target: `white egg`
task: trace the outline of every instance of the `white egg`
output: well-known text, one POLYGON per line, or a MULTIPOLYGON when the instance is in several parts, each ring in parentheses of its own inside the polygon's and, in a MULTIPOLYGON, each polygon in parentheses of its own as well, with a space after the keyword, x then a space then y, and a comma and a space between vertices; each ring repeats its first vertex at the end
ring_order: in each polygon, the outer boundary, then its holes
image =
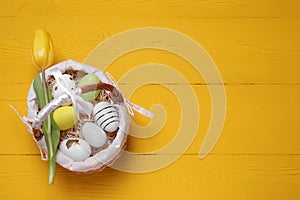
POLYGON ((100 103, 96 104, 93 110, 93 115, 96 123, 103 129, 108 132, 113 132, 117 130, 119 123, 119 118, 117 110, 113 105, 108 102, 98 102, 100 103))
POLYGON ((91 153, 91 148, 89 144, 84 140, 79 138, 69 138, 62 141, 59 146, 60 151, 66 156, 70 158, 75 161, 83 161, 90 157, 91 153))
POLYGON ((91 146, 96 147, 101 147, 105 145, 107 141, 107 137, 105 132, 97 125, 95 123, 89 122, 87 122, 82 126, 81 131, 81 132, 84 138, 91 146))
MULTIPOLYGON (((63 74, 62 76, 63 76, 64 81, 61 82, 62 85, 68 90, 74 90, 76 86, 75 83, 75 82, 72 77, 73 76, 71 76, 67 74, 63 74)), ((55 99, 56 98, 63 94, 64 92, 62 88, 56 83, 55 82, 52 88, 52 95, 55 99)))

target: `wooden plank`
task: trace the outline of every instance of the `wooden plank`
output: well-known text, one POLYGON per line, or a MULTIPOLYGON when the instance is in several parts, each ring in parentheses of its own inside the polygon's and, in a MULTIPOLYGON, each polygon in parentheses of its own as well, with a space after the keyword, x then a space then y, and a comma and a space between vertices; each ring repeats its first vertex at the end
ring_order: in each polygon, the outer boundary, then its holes
POLYGON ((43 15, 47 14, 63 16, 69 16, 70 14, 76 16, 100 16, 100 17, 112 15, 112 14, 134 18, 138 16, 153 16, 153 12, 157 16, 161 17, 184 18, 251 18, 267 18, 290 17, 299 17, 299 12, 297 12, 300 6, 297 0, 270 1, 266 0, 256 1, 258 0, 233 0, 229 2, 217 0, 203 1, 190 1, 188 2, 180 0, 154 1, 149 2, 145 1, 140 1, 128 0, 123 4, 118 1, 111 0, 107 1, 100 1, 92 0, 87 2, 83 0, 72 2, 66 0, 60 1, 53 1, 42 2, 34 0, 24 2, 19 0, 18 1, 8 2, 1 2, 1 6, 3 11, 0 16, 3 17, 31 17, 37 15, 43 15))
MULTIPOLYGON (((0 195, 3 199, 39 199, 43 198, 68 199, 118 199, 122 198, 139 199, 151 199, 186 198, 193 199, 197 198, 214 199, 279 199, 283 198, 292 199, 298 199, 300 194, 299 187, 300 164, 299 155, 280 155, 276 156, 254 155, 223 156, 212 155, 200 161, 196 155, 185 155, 169 167, 151 173, 137 174, 125 173, 110 169, 90 174, 75 174, 59 167, 57 169, 57 174, 54 186, 47 186, 47 163, 42 161, 36 156, 4 156, 0 156, 1 163, 0 186, 1 186, 0 195)), ((146 157, 148 155, 138 155, 146 157)))
MULTIPOLYGON (((299 85, 245 85, 241 86, 235 85, 227 85, 225 87, 227 94, 227 113, 223 131, 219 141, 212 153, 217 154, 299 154, 299 134, 300 126, 298 122, 300 111, 300 100, 299 85)), ((152 130, 155 136, 145 139, 130 137, 127 150, 144 153, 156 150, 163 147, 167 144, 176 136, 181 118, 181 114, 179 102, 189 104, 190 99, 177 99, 175 94, 166 88, 168 85, 163 86, 157 85, 150 85, 140 88, 131 98, 132 101, 146 108, 150 108, 154 104, 161 104, 166 111, 166 121, 165 125, 158 123, 151 124, 147 118, 138 115, 134 121, 141 126, 149 125, 149 127, 144 129, 136 129, 134 133, 138 135, 149 134, 152 130)), ((26 113, 26 104, 24 100, 17 99, 19 101, 0 101, 1 111, 0 115, 1 121, 2 134, 0 134, 0 154, 37 154, 38 150, 22 123, 8 105, 13 104, 24 116, 26 113)), ((197 97, 200 111, 200 124, 194 140, 189 149, 184 153, 198 153, 209 125, 211 114, 210 105, 210 97, 205 85, 198 85, 192 87, 197 97)), ((179 85, 173 86, 174 89, 188 90, 189 86, 179 85)), ((192 121, 196 117, 189 113, 184 113, 184 117, 192 121)), ((164 113, 158 112, 157 118, 164 120, 164 113)), ((129 95, 130 91, 123 84, 122 89, 129 95)))

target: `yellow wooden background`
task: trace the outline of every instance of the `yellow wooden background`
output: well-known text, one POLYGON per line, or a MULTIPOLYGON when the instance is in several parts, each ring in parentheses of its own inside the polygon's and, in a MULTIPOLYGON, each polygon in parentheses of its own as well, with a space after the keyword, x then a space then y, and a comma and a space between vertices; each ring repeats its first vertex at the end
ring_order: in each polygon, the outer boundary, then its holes
MULTIPOLYGON (((1 0, 0 5, 0 94, 0 199, 193 199, 300 199, 300 79, 300 0, 200 0, 186 1, 170 0, 150 1, 128 0, 121 1, 107 0, 100 1, 70 0, 55 1, 21 0, 9 1, 1 0), (55 63, 71 58, 81 62, 97 44, 113 35, 130 29, 149 26, 170 28, 188 35, 204 46, 218 66, 224 80, 227 97, 227 114, 224 128, 219 141, 209 156, 202 160, 198 159, 198 153, 208 126, 210 114, 210 102, 207 88, 203 81, 184 60, 167 52, 152 50, 144 50, 131 53, 120 58, 109 67, 111 74, 118 80, 123 73, 140 64, 151 62, 163 63, 176 69, 187 78, 197 94, 201 111, 201 121, 197 135, 193 143, 180 159, 171 165, 158 171, 144 174, 131 174, 108 169, 98 173, 86 174, 74 174, 58 166, 55 183, 52 187, 47 184, 47 163, 40 160, 38 149, 23 125, 8 105, 13 104, 22 114, 26 115, 26 97, 29 85, 37 71, 32 65, 30 52, 33 32, 40 27, 47 29, 52 35, 55 48, 55 63)), ((129 138, 128 150, 140 153, 140 156, 149 156, 145 152, 161 148, 170 141, 178 128, 179 114, 178 103, 174 95, 160 85, 144 86, 132 96, 131 100, 148 108, 156 101, 164 106, 168 114, 166 126, 155 136, 148 139, 129 138)), ((146 125, 150 121, 139 116, 134 121, 139 124, 146 125)), ((178 83, 176 87, 185 87, 178 83)), ((132 83, 121 83, 125 86, 132 83)), ((194 118, 187 113, 186 117, 194 118)))

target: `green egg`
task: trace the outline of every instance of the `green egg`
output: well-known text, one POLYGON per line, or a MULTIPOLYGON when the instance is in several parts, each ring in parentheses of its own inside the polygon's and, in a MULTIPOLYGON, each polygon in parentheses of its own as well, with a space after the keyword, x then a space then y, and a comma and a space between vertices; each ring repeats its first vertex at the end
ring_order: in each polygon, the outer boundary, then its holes
MULTIPOLYGON (((86 85, 95 84, 100 82, 99 78, 94 74, 88 74, 86 75, 82 78, 81 79, 77 85, 79 87, 85 86, 86 85)), ((94 91, 83 94, 80 96, 85 100, 90 102, 94 101, 99 94, 100 91, 98 90, 96 91, 94 91)))

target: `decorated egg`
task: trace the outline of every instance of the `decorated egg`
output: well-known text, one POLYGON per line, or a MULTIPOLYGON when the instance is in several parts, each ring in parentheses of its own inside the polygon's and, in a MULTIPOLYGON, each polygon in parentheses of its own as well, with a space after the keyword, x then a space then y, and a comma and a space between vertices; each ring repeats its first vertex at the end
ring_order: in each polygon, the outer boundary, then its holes
POLYGON ((103 129, 108 132, 113 132, 117 130, 119 122, 119 118, 117 110, 111 103, 107 102, 98 102, 100 103, 96 104, 93 110, 93 115, 96 123, 103 129))
MULTIPOLYGON (((82 78, 80 80, 78 84, 76 85, 79 87, 87 85, 99 83, 100 81, 98 77, 94 74, 88 74, 86 75, 82 78)), ((81 97, 85 100, 90 102, 94 101, 99 94, 99 90, 97 90, 95 91, 89 92, 81 95, 81 97)))
POLYGON ((56 123, 58 126, 60 130, 65 130, 69 129, 73 127, 77 120, 74 110, 73 106, 64 106, 56 109, 53 113, 53 118, 56 123))
POLYGON ((60 151, 66 156, 70 158, 75 161, 83 161, 90 157, 91 153, 91 148, 89 144, 84 140, 79 138, 69 138, 62 141, 59 146, 60 151))
POLYGON ((105 145, 107 141, 107 137, 105 132, 99 126, 94 123, 90 122, 86 122, 83 126, 82 125, 81 132, 84 138, 91 146, 96 147, 101 147, 105 145))
MULTIPOLYGON (((63 75, 63 81, 60 82, 62 86, 66 88, 68 90, 74 90, 76 86, 75 83, 75 82, 72 77, 73 76, 71 76, 67 74, 63 74, 62 77, 63 75)), ((55 99, 56 98, 63 94, 64 92, 64 91, 61 86, 56 83, 55 82, 52 88, 52 95, 55 99)))

